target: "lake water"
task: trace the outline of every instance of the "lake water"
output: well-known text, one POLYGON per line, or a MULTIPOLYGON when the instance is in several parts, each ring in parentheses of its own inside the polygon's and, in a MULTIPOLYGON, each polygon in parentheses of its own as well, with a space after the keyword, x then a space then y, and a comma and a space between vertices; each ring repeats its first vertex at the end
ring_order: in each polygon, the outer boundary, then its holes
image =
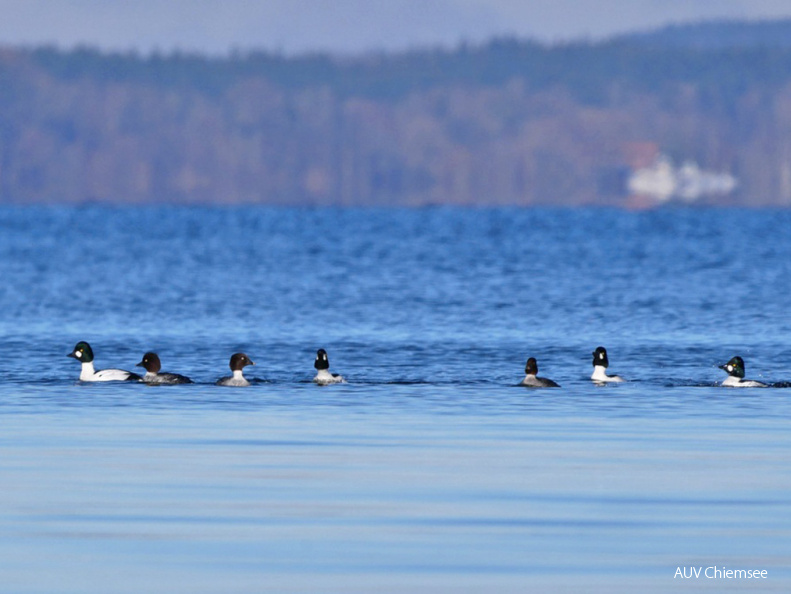
POLYGON ((604 210, 334 210, 239 208, 0 208, 0 580, 2 593, 505 592, 791 591, 791 211, 669 210, 635 213, 604 210), (66 356, 79 339, 92 343, 97 367, 133 368, 147 350, 159 352, 165 370, 191 376, 195 385, 80 384, 78 363, 66 356), (214 386, 234 352, 244 351, 258 364, 245 372, 260 381, 245 389, 214 386), (774 384, 768 389, 730 389, 717 386, 726 376, 717 366, 738 354, 746 360, 747 376, 774 384), (590 383, 591 353, 598 344, 608 347, 612 371, 631 381, 602 387, 590 383), (678 578, 677 568, 766 569, 764 579, 678 578), (324 387, 312 385, 314 352, 321 347, 348 383, 324 387), (530 390, 518 387, 528 355, 538 358, 540 374, 555 379, 561 390, 530 390))

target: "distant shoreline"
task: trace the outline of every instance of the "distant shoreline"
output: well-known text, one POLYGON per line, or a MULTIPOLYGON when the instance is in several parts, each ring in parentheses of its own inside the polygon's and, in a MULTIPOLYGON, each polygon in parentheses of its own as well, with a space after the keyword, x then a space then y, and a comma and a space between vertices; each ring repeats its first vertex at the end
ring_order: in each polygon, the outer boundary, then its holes
POLYGON ((2 49, 0 58, 0 203, 192 203, 408 207, 429 205, 654 207, 657 198, 643 200, 630 189, 629 179, 664 156, 679 166, 688 162, 704 174, 718 175, 726 191, 710 196, 687 189, 697 205, 788 207, 791 197, 791 40, 791 21, 757 23, 722 22, 678 27, 601 42, 546 45, 509 39, 449 50, 425 50, 342 59, 320 54, 296 57, 254 52, 221 59, 182 54, 142 56, 89 50, 2 49))

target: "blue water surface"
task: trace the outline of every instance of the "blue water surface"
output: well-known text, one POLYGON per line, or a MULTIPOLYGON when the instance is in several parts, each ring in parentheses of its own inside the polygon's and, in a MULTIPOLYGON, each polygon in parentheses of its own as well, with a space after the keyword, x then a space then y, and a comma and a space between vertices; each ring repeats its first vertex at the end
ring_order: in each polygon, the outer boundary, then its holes
POLYGON ((4 592, 540 592, 790 591, 791 585, 791 321, 791 212, 669 209, 653 211, 480 209, 358 210, 353 209, 1 207, 0 216, 0 570, 4 592), (193 385, 82 384, 77 362, 65 356, 80 339, 92 343, 97 366, 132 369, 146 351, 158 351, 165 370, 189 375, 193 385), (748 376, 773 385, 765 389, 722 389, 719 365, 738 354, 745 358, 748 376), (245 373, 258 381, 243 390, 214 386, 234 352, 244 351, 257 363, 245 373), (767 579, 674 579, 678 567, 767 569, 767 579), (590 383, 591 353, 598 344, 608 348, 612 370, 631 381, 603 387, 590 383), (528 355, 563 388, 533 391, 517 387, 528 355), (323 387, 311 384, 316 348, 328 350, 333 371, 348 378, 345 384, 323 387))

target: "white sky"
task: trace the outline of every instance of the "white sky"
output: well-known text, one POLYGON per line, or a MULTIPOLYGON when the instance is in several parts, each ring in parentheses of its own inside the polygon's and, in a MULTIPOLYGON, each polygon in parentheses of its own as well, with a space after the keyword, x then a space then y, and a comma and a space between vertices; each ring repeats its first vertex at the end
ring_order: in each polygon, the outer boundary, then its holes
POLYGON ((480 42, 497 35, 513 35, 545 41, 601 38, 628 31, 645 30, 666 24, 720 18, 770 19, 791 17, 791 0, 0 0, 0 45, 34 45, 49 43, 65 47, 84 44, 105 49, 150 51, 179 49, 220 55, 235 49, 259 49, 276 50, 291 54, 325 50, 355 54, 373 49, 398 50, 418 46, 454 46, 462 41, 480 42))

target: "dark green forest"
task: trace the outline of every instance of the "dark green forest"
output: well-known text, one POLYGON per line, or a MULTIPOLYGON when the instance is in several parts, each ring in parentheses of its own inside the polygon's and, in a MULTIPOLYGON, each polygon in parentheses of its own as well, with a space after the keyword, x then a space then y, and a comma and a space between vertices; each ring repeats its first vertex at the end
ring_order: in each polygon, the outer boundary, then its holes
POLYGON ((624 178, 656 153, 736 176, 738 189, 717 203, 760 206, 791 204, 791 42, 791 22, 755 23, 726 22, 677 27, 600 42, 548 46, 511 39, 494 40, 486 45, 340 58, 327 55, 286 56, 263 53, 238 54, 223 58, 181 54, 163 55, 109 54, 86 48, 76 50, 3 48, 0 52, 0 201, 11 203, 103 202, 122 203, 236 203, 357 205, 498 204, 521 205, 628 204, 624 178))

